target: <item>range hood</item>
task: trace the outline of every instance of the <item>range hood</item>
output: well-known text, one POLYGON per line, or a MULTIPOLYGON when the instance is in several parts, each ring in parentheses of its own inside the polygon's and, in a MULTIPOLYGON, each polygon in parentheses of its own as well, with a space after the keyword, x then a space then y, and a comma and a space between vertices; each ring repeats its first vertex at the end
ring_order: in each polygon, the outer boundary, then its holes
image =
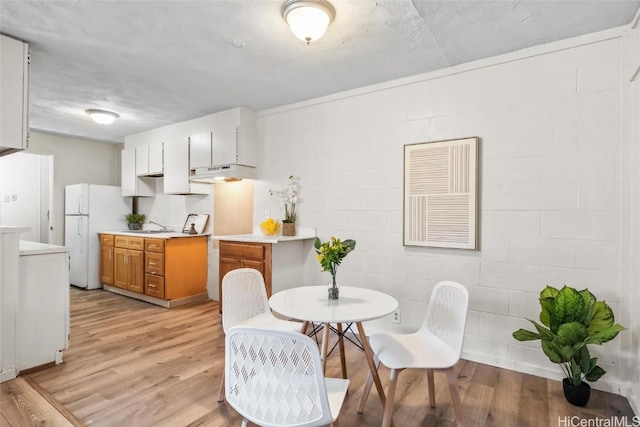
POLYGON ((207 167, 196 168, 194 173, 190 177, 190 181, 195 182, 205 182, 210 183, 220 181, 247 179, 255 179, 255 167, 237 164, 230 164, 228 165, 222 165, 207 167))

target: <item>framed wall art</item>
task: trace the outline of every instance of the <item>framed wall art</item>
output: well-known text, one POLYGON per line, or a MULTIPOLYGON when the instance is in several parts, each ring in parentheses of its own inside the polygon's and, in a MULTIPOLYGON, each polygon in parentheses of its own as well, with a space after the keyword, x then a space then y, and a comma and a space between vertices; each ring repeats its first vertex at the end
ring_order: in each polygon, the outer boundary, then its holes
POLYGON ((404 145, 404 245, 477 250, 477 187, 478 137, 404 145))

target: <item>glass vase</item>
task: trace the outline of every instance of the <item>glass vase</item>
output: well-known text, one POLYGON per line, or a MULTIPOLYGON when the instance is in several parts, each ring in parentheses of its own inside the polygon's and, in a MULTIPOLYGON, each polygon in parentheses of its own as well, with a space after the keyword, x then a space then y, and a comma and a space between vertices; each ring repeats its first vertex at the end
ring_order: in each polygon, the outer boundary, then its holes
POLYGON ((328 299, 331 300, 337 300, 339 297, 339 287, 336 281, 336 273, 333 273, 329 282, 328 283, 328 299))

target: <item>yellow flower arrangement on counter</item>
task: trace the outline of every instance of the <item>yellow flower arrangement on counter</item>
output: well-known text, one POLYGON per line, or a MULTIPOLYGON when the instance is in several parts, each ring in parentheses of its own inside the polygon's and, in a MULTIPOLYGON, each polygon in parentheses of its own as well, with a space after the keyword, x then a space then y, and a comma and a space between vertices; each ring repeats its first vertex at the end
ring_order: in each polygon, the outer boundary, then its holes
POLYGON ((263 221, 260 225, 260 227, 262 231, 266 236, 270 236, 277 235, 280 229, 280 223, 272 218, 267 218, 267 219, 263 221))

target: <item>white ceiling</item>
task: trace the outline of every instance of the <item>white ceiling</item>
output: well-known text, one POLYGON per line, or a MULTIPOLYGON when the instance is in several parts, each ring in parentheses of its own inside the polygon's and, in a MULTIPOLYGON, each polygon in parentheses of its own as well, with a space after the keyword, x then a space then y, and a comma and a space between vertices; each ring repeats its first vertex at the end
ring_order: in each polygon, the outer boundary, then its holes
POLYGON ((284 0, 132 1, 24 1, 2 0, 0 4, 0 32, 27 41, 31 47, 30 123, 31 129, 120 143, 126 135, 213 113, 236 106, 245 106, 257 111, 454 65, 571 37, 625 25, 631 22, 640 5, 640 0, 552 1, 354 0, 331 0, 338 14, 324 37, 308 46, 293 36, 279 13, 284 0), (121 117, 111 126, 93 124, 84 111, 88 108, 105 108, 118 112, 121 117))

